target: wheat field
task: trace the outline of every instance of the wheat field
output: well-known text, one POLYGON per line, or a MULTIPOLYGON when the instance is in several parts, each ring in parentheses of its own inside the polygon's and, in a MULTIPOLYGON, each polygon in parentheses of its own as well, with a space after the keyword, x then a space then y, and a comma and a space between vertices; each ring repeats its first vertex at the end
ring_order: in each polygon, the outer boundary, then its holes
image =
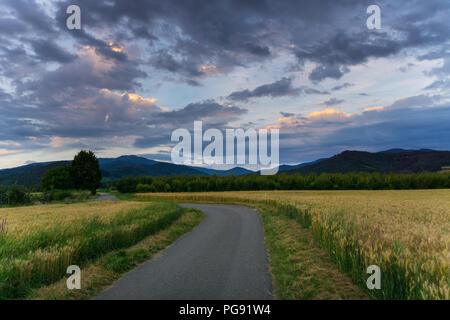
POLYGON ((88 202, 72 204, 56 204, 0 209, 0 221, 6 221, 6 232, 0 232, 0 299, 22 298, 35 289, 62 279, 66 274, 67 267, 74 264, 81 267, 87 263, 113 250, 129 247, 149 235, 153 234, 167 226, 182 215, 182 209, 174 203, 164 201, 152 202, 107 201, 103 202, 88 202))
POLYGON ((277 207, 283 213, 295 219, 304 226, 310 228, 319 244, 329 251, 331 257, 340 268, 351 276, 354 281, 363 287, 367 278, 366 268, 370 265, 378 265, 382 272, 382 288, 371 293, 375 297, 385 299, 450 299, 449 281, 450 277, 450 190, 388 190, 386 191, 277 191, 185 193, 137 194, 138 199, 168 198, 183 201, 207 201, 228 203, 232 202, 253 204, 258 203, 277 207))

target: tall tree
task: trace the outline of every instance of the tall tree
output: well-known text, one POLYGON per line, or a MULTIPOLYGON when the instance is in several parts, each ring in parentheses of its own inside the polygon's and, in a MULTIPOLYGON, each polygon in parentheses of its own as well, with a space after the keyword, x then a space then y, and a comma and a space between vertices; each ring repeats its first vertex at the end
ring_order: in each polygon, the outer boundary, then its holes
POLYGON ((90 190, 92 194, 96 194, 96 190, 99 186, 100 188, 102 176, 98 160, 93 152, 89 150, 90 151, 81 150, 74 158, 70 166, 70 170, 73 181, 75 188, 80 189, 90 190))

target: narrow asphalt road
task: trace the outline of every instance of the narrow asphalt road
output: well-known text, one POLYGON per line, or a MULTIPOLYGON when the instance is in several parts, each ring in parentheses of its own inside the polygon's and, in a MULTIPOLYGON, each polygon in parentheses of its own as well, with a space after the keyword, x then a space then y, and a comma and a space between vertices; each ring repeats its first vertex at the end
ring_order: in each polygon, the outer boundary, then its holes
POLYGON ((240 206, 199 204, 184 204, 185 207, 191 207, 201 210, 205 213, 205 220, 191 232, 185 235, 166 249, 157 257, 145 263, 115 282, 113 286, 95 298, 101 300, 124 299, 143 300, 147 299, 162 300, 200 300, 213 299, 217 300, 266 299, 272 299, 272 284, 264 240, 263 227, 258 213, 250 208, 240 206))
POLYGON ((98 192, 99 196, 98 198, 89 200, 90 201, 104 201, 119 200, 116 196, 112 195, 113 194, 98 192))

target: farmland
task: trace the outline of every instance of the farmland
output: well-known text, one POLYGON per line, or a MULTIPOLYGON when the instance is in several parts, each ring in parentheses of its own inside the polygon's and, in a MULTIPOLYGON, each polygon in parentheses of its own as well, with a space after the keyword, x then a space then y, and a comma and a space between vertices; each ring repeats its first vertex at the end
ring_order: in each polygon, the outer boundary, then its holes
MULTIPOLYGON (((381 289, 367 292, 374 298, 389 299, 450 299, 449 281, 450 277, 450 190, 434 190, 342 191, 275 191, 233 192, 136 194, 136 199, 147 200, 161 197, 181 201, 226 203, 239 203, 271 210, 295 221, 303 227, 311 231, 316 242, 329 253, 330 258, 338 268, 348 274, 355 283, 365 289, 367 276, 366 269, 369 265, 378 265, 382 269, 381 289)), ((274 273, 275 281, 279 287, 284 285, 278 275, 274 273)), ((272 258, 271 266, 274 271, 274 263, 272 258)), ((265 223, 266 233, 269 226, 265 223)))
MULTIPOLYGON (((27 296, 32 290, 49 285, 64 278, 68 266, 73 264, 84 267, 106 254, 115 250, 127 248, 152 235, 166 228, 183 215, 184 210, 172 202, 162 201, 143 202, 113 201, 63 204, 42 205, 0 209, 0 219, 7 222, 4 231, 0 232, 0 299, 22 298, 27 296)), ((108 267, 114 266, 117 261, 114 255, 108 261, 108 267)), ((142 250, 138 253, 142 255, 142 250)))

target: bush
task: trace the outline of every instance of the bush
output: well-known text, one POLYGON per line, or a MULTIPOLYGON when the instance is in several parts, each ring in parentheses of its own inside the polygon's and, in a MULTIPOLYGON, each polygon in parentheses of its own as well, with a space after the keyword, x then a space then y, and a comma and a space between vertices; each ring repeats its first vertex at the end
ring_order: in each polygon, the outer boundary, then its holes
POLYGON ((71 192, 66 190, 55 190, 53 193, 53 200, 62 201, 60 200, 65 200, 67 198, 72 198, 72 196, 73 196, 71 192))
POLYGON ((136 187, 136 192, 155 192, 155 187, 152 185, 145 184, 139 183, 136 187))
POLYGON ((74 187, 73 179, 72 179, 69 166, 63 166, 48 170, 45 174, 41 181, 41 187, 43 191, 48 191, 56 189, 64 190, 73 189, 74 187))
POLYGON ((7 188, 3 187, 0 188, 0 205, 21 205, 31 203, 31 197, 28 192, 26 188, 22 186, 18 186, 14 184, 14 185, 11 186, 7 188))

